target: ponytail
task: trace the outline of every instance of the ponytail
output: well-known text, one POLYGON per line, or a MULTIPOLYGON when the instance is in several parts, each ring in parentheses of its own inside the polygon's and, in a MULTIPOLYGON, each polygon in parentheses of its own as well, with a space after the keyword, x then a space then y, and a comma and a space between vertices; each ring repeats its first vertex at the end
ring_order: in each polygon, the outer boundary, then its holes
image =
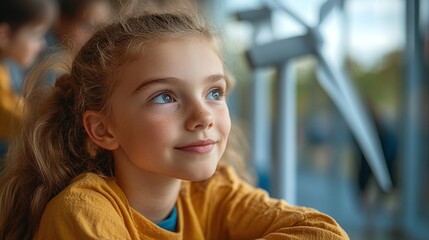
POLYGON ((72 178, 83 171, 81 159, 89 159, 88 155, 84 149, 85 133, 76 110, 75 97, 79 94, 70 74, 64 74, 56 81, 55 86, 49 86, 40 82, 41 77, 46 75, 36 69, 53 69, 56 58, 51 57, 43 62, 31 73, 26 86, 25 98, 26 98, 23 128, 20 134, 13 142, 6 157, 6 165, 0 177, 0 239, 31 239, 37 229, 45 207, 50 200, 68 185, 72 178))

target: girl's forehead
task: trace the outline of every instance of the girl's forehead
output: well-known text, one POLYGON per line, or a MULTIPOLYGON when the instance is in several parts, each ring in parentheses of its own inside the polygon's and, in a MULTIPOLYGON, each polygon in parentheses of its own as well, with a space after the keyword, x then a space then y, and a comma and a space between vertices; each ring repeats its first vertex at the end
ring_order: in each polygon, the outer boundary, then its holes
POLYGON ((149 79, 166 78, 173 78, 189 80, 197 80, 206 78, 207 76, 223 74, 223 63, 219 55, 217 50, 210 42, 197 39, 185 39, 159 42, 146 49, 143 53, 139 55, 132 61, 124 65, 119 74, 119 85, 126 82, 130 83, 134 82, 138 84, 149 79))
POLYGON ((173 65, 181 65, 188 61, 202 60, 199 62, 193 62, 199 65, 209 64, 214 62, 220 62, 221 60, 218 47, 211 41, 201 38, 180 38, 176 39, 166 39, 155 43, 146 48, 143 53, 136 58, 145 59, 145 64, 150 64, 155 61, 159 61, 159 64, 164 65, 172 64, 173 65))
MULTIPOLYGON (((214 40, 201 37, 184 36, 186 37, 174 38, 162 38, 141 44, 134 49, 128 49, 130 54, 128 60, 129 60, 128 64, 124 64, 122 68, 127 68, 132 63, 139 60, 146 59, 140 62, 144 65, 150 65, 155 61, 159 61, 162 63, 171 63, 175 60, 177 60, 176 64, 180 64, 189 57, 200 57, 201 59, 209 57, 215 57, 217 61, 222 62, 219 46, 214 40)), ((205 64, 204 60, 201 64, 205 64)))

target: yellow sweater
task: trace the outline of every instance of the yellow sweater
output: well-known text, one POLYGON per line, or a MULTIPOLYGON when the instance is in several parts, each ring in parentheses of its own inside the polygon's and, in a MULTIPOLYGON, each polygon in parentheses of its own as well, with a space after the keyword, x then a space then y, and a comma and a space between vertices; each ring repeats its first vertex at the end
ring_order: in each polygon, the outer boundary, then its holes
POLYGON ((114 179, 106 179, 92 173, 83 174, 75 178, 69 186, 49 202, 44 212, 39 229, 36 235, 36 239, 168 239, 200 240, 205 239, 233 240, 246 239, 342 239, 348 239, 347 235, 333 219, 313 209, 291 206, 280 200, 270 199, 265 191, 255 189, 239 179, 230 167, 219 167, 214 176, 208 180, 200 182, 184 182, 177 203, 178 219, 177 232, 170 232, 159 227, 130 207, 125 196, 114 179))
POLYGON ((0 63, 0 141, 10 140, 17 132, 20 126, 22 113, 22 100, 13 91, 11 86, 11 82, 8 70, 6 66, 0 63))

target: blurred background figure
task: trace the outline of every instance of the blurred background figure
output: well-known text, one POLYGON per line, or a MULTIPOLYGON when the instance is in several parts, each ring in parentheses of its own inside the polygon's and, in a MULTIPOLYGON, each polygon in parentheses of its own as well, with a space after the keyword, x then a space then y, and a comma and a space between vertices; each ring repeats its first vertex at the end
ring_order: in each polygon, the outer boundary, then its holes
POLYGON ((385 119, 380 110, 376 109, 373 103, 367 102, 366 107, 372 120, 374 121, 378 137, 380 141, 385 162, 390 176, 392 180, 392 188, 391 192, 384 192, 377 184, 373 173, 363 152, 359 149, 356 143, 356 154, 357 160, 356 175, 357 197, 366 219, 365 224, 365 237, 369 239, 374 239, 376 235, 374 216, 383 208, 392 208, 392 206, 388 206, 394 204, 391 199, 394 199, 394 194, 397 188, 397 173, 398 143, 397 137, 394 129, 390 123, 385 119))
POLYGON ((24 69, 28 69, 34 62, 46 44, 44 38, 45 34, 50 27, 56 15, 57 10, 56 3, 52 0, 15 0, 13 1, 1 1, 0 4, 0 158, 4 154, 7 144, 19 127, 20 117, 22 111, 19 96, 12 77, 15 71, 10 66, 15 64, 24 69))
POLYGON ((58 0, 60 13, 58 18, 49 34, 47 39, 50 46, 58 45, 64 47, 74 55, 94 33, 98 28, 108 23, 112 17, 113 11, 113 3, 109 0, 58 0))

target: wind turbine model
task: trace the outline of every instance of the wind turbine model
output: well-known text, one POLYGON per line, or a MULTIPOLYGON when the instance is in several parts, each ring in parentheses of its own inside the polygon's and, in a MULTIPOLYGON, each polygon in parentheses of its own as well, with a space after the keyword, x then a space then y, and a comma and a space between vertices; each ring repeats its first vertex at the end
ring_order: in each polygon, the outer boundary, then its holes
MULTIPOLYGON (((336 6, 343 4, 343 0, 328 0, 323 3, 319 12, 319 20, 317 25, 312 27, 307 24, 297 15, 284 5, 279 3, 275 0, 267 0, 266 2, 269 9, 273 10, 280 9, 301 25, 306 29, 306 33, 301 35, 252 46, 246 53, 251 66, 255 69, 273 66, 279 71, 278 78, 279 89, 285 91, 282 95, 290 94, 283 101, 287 104, 277 111, 287 111, 279 114, 286 116, 278 118, 283 121, 284 129, 277 129, 279 136, 277 140, 281 144, 288 143, 280 148, 279 154, 277 154, 278 161, 287 163, 280 163, 278 167, 282 168, 288 166, 288 161, 292 162, 289 166, 293 168, 295 167, 294 159, 288 159, 288 156, 295 158, 296 147, 293 130, 296 121, 290 117, 295 118, 295 108, 290 104, 295 104, 295 93, 290 91, 295 90, 294 81, 290 79, 290 73, 287 67, 291 61, 298 57, 305 55, 312 55, 318 60, 317 73, 317 80, 333 101, 348 124, 368 162, 379 184, 383 190, 388 191, 391 189, 391 180, 387 169, 382 151, 381 145, 376 133, 374 124, 370 119, 349 79, 348 75, 343 70, 337 70, 327 59, 322 52, 323 42, 323 37, 320 33, 319 29, 328 15, 336 6)), ((277 187, 279 193, 277 197, 291 197, 291 194, 284 194, 282 193, 290 191, 291 185, 287 183, 286 190, 282 189, 282 186, 277 187)), ((289 171, 286 169, 280 169, 276 171, 289 171)), ((292 176, 289 181, 295 182, 292 176)), ((280 105, 284 104, 280 100, 280 105)), ((283 177, 278 175, 277 178, 283 177)))
MULTIPOLYGON (((271 159, 270 144, 271 135, 270 128, 270 115, 268 106, 270 105, 270 95, 269 86, 266 79, 268 78, 270 73, 264 69, 254 69, 252 73, 252 78, 250 85, 251 96, 258 96, 250 98, 251 104, 251 116, 250 131, 251 155, 250 153, 251 160, 259 177, 259 186, 268 189, 269 187, 269 178, 270 174, 269 159, 271 159)), ((262 43, 267 42, 272 40, 270 36, 272 32, 271 25, 271 16, 272 10, 265 6, 264 8, 252 10, 237 12, 236 15, 237 20, 250 22, 253 26, 252 47, 262 43)))

